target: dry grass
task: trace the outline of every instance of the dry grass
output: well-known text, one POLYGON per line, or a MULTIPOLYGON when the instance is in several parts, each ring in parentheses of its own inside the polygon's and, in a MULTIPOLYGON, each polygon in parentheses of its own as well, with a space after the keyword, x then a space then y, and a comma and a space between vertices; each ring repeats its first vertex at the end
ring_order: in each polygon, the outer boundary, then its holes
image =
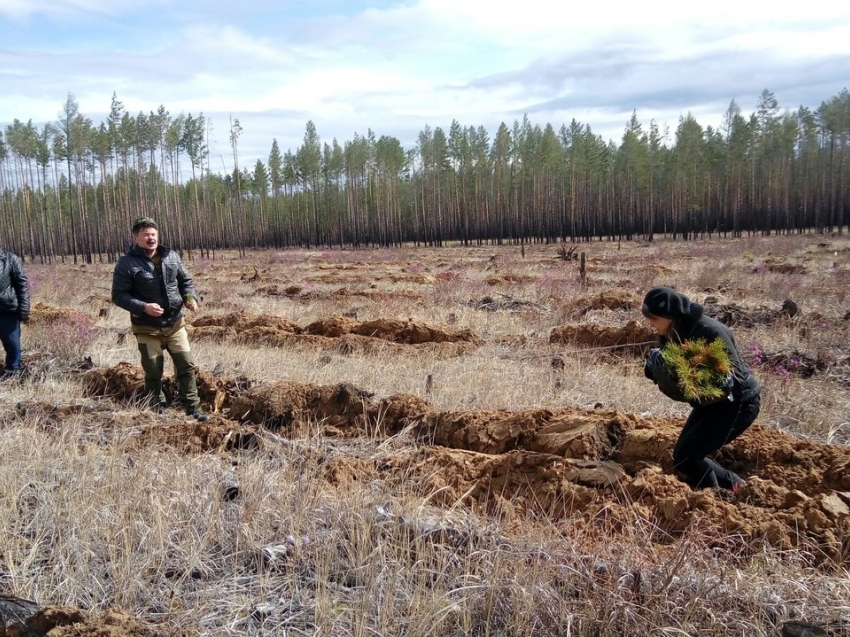
MULTIPOLYGON (((101 418, 95 410, 64 420, 60 429, 46 416, 22 415, 15 405, 30 400, 61 406, 82 402, 79 386, 67 369, 86 354, 100 367, 138 359, 125 312, 107 307, 111 265, 30 267, 36 301, 83 312, 95 319, 96 331, 72 341, 43 324, 25 326, 25 351, 43 357, 38 377, 0 387, 0 590, 45 603, 101 609, 117 604, 177 635, 572 635, 776 635, 778 625, 792 617, 834 618, 850 614, 848 572, 813 570, 805 553, 770 549, 746 557, 720 546, 704 527, 679 539, 659 537, 659 530, 625 506, 591 526, 581 519, 485 517, 462 506, 442 509, 410 483, 353 479, 335 484, 327 480, 327 463, 338 455, 369 462, 388 453, 415 455, 418 444, 404 433, 392 438, 327 439, 315 432, 294 444, 269 434, 261 451, 187 456, 165 447, 129 453, 140 427, 156 420, 131 405, 111 404, 124 419, 101 418), (459 534, 440 538, 410 531, 437 522, 459 534), (262 548, 289 545, 286 559, 268 561, 262 548), (228 501, 221 488, 238 474, 239 497, 228 501)), ((486 341, 460 358, 424 348, 353 355, 301 346, 266 348, 237 343, 196 342, 198 367, 265 382, 288 380, 325 385, 346 382, 381 396, 403 393, 424 397, 441 410, 605 405, 626 412, 682 417, 688 411, 648 388, 640 360, 623 351, 596 351, 548 344, 549 331, 569 318, 568 302, 595 290, 629 288, 639 296, 654 284, 672 284, 697 299, 714 294, 721 302, 756 308, 792 299, 824 318, 735 329, 738 344, 757 343, 770 352, 793 350, 816 357, 848 354, 846 273, 850 266, 847 238, 805 236, 694 243, 588 244, 590 291, 578 286, 577 265, 557 261, 555 247, 510 248, 250 254, 248 260, 275 283, 298 283, 310 294, 301 298, 256 294, 256 284, 239 280, 246 265, 222 253, 216 261, 189 263, 205 301, 201 312, 218 314, 237 309, 286 317, 300 324, 353 311, 359 320, 398 318, 469 328, 486 341), (769 259, 805 263, 810 273, 802 276, 753 271, 769 259), (490 312, 475 308, 483 296, 529 302, 523 309, 490 312), (487 284, 488 275, 528 276, 526 283, 487 284), (364 295, 333 296, 342 287, 364 295), (563 369, 550 364, 554 355, 562 355, 563 369)), ((829 374, 787 380, 772 370, 755 370, 765 387, 761 423, 834 444, 850 443, 850 392, 829 374)), ((583 320, 614 323, 640 317, 637 311, 601 311, 583 320)))

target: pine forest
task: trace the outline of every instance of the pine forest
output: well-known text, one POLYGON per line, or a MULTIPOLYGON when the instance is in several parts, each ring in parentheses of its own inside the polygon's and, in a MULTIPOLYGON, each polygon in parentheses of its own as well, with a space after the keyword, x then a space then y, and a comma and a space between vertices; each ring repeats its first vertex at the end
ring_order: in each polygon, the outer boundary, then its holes
POLYGON ((675 130, 664 130, 655 122, 641 123, 635 112, 625 126, 620 144, 605 141, 584 123, 533 125, 527 116, 492 131, 453 121, 447 130, 426 125, 409 150, 396 138, 371 131, 342 142, 322 140, 312 120, 307 122, 300 147, 284 151, 272 139, 267 160, 245 168, 239 162, 240 121, 231 118, 228 134, 232 163, 225 174, 211 170, 207 142, 208 122, 203 113, 172 115, 163 105, 155 112, 130 115, 115 95, 107 119, 97 124, 80 112, 77 100, 69 93, 56 121, 39 126, 16 119, 0 135, 0 236, 4 247, 35 261, 112 261, 127 248, 130 220, 146 214, 157 218, 168 246, 207 254, 218 249, 424 245, 615 240, 650 240, 658 234, 684 240, 707 236, 811 232, 842 232, 850 222, 850 93, 845 89, 812 109, 781 110, 773 93, 766 89, 759 95, 756 111, 747 116, 733 99, 718 130, 701 124, 689 114, 680 118, 675 130))

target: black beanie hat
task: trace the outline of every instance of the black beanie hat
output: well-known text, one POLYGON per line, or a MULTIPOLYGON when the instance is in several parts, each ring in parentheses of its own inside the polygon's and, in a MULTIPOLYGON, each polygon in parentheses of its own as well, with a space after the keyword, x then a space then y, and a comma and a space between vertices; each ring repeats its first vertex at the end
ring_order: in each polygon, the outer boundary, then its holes
POLYGON ((645 297, 641 308, 642 314, 677 319, 684 318, 690 316, 697 306, 688 299, 685 295, 681 294, 670 288, 664 287, 657 287, 650 290, 645 297))

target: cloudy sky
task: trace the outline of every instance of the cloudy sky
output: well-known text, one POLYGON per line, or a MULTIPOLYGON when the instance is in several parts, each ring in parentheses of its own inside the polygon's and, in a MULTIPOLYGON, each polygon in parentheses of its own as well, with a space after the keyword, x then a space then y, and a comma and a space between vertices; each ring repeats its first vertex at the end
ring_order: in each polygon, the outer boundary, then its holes
POLYGON ((748 0, 701 2, 590 0, 581 3, 552 0, 230 0, 0 0, 0 125, 14 120, 55 121, 69 91, 77 98, 81 112, 99 124, 108 112, 113 92, 132 115, 165 106, 172 115, 204 113, 212 122, 211 167, 233 165, 227 136, 230 117, 241 120, 240 165, 251 166, 258 158, 266 160, 274 137, 284 151, 300 146, 307 121, 312 119, 323 142, 349 140, 371 128, 377 135, 393 135, 410 149, 423 126, 483 125, 493 137, 501 121, 511 125, 526 113, 534 124, 560 126, 575 119, 618 144, 633 110, 644 127, 652 120, 674 132, 680 117, 690 112, 703 125, 717 126, 733 98, 748 116, 765 87, 773 92, 783 110, 817 106, 850 85, 850 1, 769 2, 748 0))

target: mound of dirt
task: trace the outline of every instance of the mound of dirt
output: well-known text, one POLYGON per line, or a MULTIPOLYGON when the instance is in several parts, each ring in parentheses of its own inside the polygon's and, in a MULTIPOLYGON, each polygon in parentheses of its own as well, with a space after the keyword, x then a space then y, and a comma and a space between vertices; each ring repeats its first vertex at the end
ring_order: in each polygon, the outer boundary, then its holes
POLYGON ((239 333, 254 328, 273 328, 280 331, 295 333, 301 333, 301 328, 295 323, 285 318, 272 315, 253 315, 243 311, 239 311, 217 316, 209 316, 196 318, 192 323, 193 327, 197 328, 214 326, 219 327, 232 328, 239 333))
POLYGON ((772 259, 768 259, 764 263, 759 265, 754 268, 754 272, 760 272, 765 269, 770 272, 782 274, 806 274, 807 270, 806 266, 802 264, 789 263, 772 259))
POLYGON ((797 315, 798 309, 794 302, 787 301, 779 308, 769 308, 763 307, 747 309, 735 304, 718 304, 710 297, 704 305, 704 313, 709 316, 731 327, 736 326, 750 328, 760 325, 768 325, 783 319, 792 318, 797 315))
POLYGON ((642 301, 640 297, 631 290, 617 289, 613 289, 603 291, 595 295, 576 299, 572 304, 578 317, 583 316, 591 311, 604 309, 613 310, 632 311, 640 307, 642 301))
POLYGON ((141 621, 116 607, 99 614, 89 613, 73 607, 55 606, 42 607, 32 601, 0 594, 0 635, 11 637, 160 637, 166 635, 153 626, 141 621))
POLYGON ((450 509, 462 505, 489 515, 496 515, 509 521, 529 512, 539 512, 559 520, 576 512, 589 512, 605 499, 599 490, 568 480, 570 461, 546 454, 518 451, 495 455, 437 447, 421 447, 411 454, 392 456, 382 460, 381 468, 391 483, 398 482, 397 486, 400 491, 413 491, 420 495, 429 495, 433 503, 450 509))
POLYGON ((196 319, 188 329, 192 340, 229 341, 250 344, 258 344, 278 347, 287 345, 295 340, 295 336, 301 334, 303 330, 299 325, 285 318, 271 315, 252 315, 242 311, 217 316, 209 316, 196 319))
MULTIPOLYGON (((137 401, 144 395, 144 372, 141 366, 121 361, 110 369, 96 368, 85 371, 81 376, 81 380, 85 395, 107 397, 123 401, 137 401)), ((196 376, 199 396, 203 405, 215 413, 227 408, 235 397, 240 395, 251 387, 252 381, 244 377, 230 378, 217 377, 210 373, 202 370, 196 370, 196 376)), ((163 381, 163 390, 168 401, 176 404, 178 396, 176 379, 167 376, 163 381)))
POLYGON ((535 279, 530 276, 505 273, 503 274, 499 274, 487 276, 484 280, 485 283, 490 286, 495 286, 503 284, 508 284, 527 283, 531 282, 535 279))
POLYGON ((353 437, 367 435, 392 435, 413 424, 420 422, 435 411, 430 403, 415 396, 400 394, 376 401, 371 393, 345 383, 332 386, 321 386, 285 381, 269 385, 256 387, 233 401, 230 411, 232 417, 262 425, 273 430, 283 429, 288 433, 297 433, 318 425, 326 435, 353 437))
POLYGON ((349 335, 378 339, 392 343, 411 345, 434 343, 466 343, 478 346, 482 340, 470 330, 438 327, 414 320, 376 319, 371 321, 361 322, 347 316, 336 316, 318 320, 304 328, 286 319, 272 316, 253 316, 242 312, 218 317, 207 317, 194 321, 192 337, 201 339, 226 340, 230 339, 245 343, 269 346, 286 346, 298 343, 303 343, 323 346, 326 342, 309 337, 322 337, 336 339, 349 335))
POLYGON ((302 286, 294 284, 283 286, 276 284, 272 284, 255 289, 255 294, 270 296, 285 296, 289 297, 298 296, 303 290, 302 286))
POLYGON ((263 425, 272 430, 285 430, 291 433, 303 433, 302 428, 310 424, 320 423, 324 428, 348 429, 355 426, 358 433, 365 433, 368 409, 372 394, 346 384, 331 386, 306 385, 289 381, 285 381, 270 385, 255 387, 233 401, 230 411, 238 419, 263 425))
MULTIPOLYGON (((671 453, 683 423, 681 419, 646 418, 613 410, 578 408, 441 412, 421 398, 400 394, 380 400, 349 383, 332 386, 306 385, 289 381, 241 389, 236 382, 216 379, 218 392, 227 392, 228 407, 204 426, 192 423, 144 428, 137 445, 168 445, 187 453, 249 449, 259 432, 257 425, 291 437, 317 433, 346 438, 390 436, 407 429, 419 443, 408 452, 377 456, 368 464, 361 458, 335 456, 325 471, 331 484, 348 484, 353 480, 379 478, 452 507, 460 503, 504 516, 535 514, 583 517, 589 524, 604 519, 606 524, 631 525, 638 519, 651 521, 660 541, 694 528, 715 535, 719 544, 733 542, 743 553, 771 549, 806 548, 818 562, 850 563, 850 448, 798 440, 787 434, 757 424, 716 455, 718 460, 744 477, 748 484, 734 494, 710 490, 694 491, 676 477, 671 453), (228 417, 250 423, 246 427, 229 421, 228 417)), ((139 372, 122 365, 97 374, 102 392, 131 391, 139 372)), ((202 383, 212 395, 211 382, 202 383)))
POLYGON ((115 398, 121 400, 135 400, 141 396, 144 388, 144 373, 141 367, 127 362, 121 362, 111 368, 107 369, 96 368, 89 370, 82 375, 82 384, 85 395, 115 398))
MULTIPOLYGON (((548 341, 552 344, 584 345, 592 347, 607 347, 655 342, 657 337, 652 328, 633 320, 621 327, 609 326, 589 323, 585 324, 568 324, 553 328, 548 341)), ((623 349, 638 355, 645 355, 648 345, 644 348, 636 347, 623 349)))
POLYGON ((62 307, 56 307, 50 306, 41 302, 37 302, 31 306, 29 319, 32 324, 50 323, 59 320, 63 320, 78 321, 87 324, 91 323, 92 319, 89 315, 74 309, 62 307))
POLYGON ((486 296, 477 301, 471 300, 466 304, 476 309, 492 312, 501 310, 516 311, 534 310, 539 311, 545 311, 544 307, 538 303, 521 299, 517 299, 507 295, 501 294, 499 299, 495 299, 490 296, 486 296))
MULTIPOLYGON (((721 454, 724 462, 746 476, 749 483, 731 499, 711 490, 693 491, 673 474, 672 451, 681 423, 645 420, 609 412, 587 413, 577 431, 570 431, 544 453, 527 449, 537 446, 532 426, 507 415, 499 422, 473 412, 451 418, 439 413, 432 418, 440 422, 464 422, 466 427, 442 430, 440 439, 458 449, 434 448, 421 449, 416 456, 393 460, 396 470, 421 488, 423 494, 434 493, 448 507, 464 502, 489 514, 510 515, 533 512, 557 516, 581 516, 590 521, 601 515, 612 516, 625 524, 640 518, 657 526, 659 540, 696 528, 715 534, 718 544, 731 541, 745 554, 768 547, 776 549, 803 548, 810 550, 816 561, 845 564, 850 558, 850 450, 811 443, 801 448, 792 437, 761 427, 747 433, 721 454), (613 442, 606 442, 601 433, 614 430, 613 442), (468 423, 480 422, 478 429, 468 423), (488 453, 466 449, 486 449, 488 453)), ((568 421, 577 415, 564 413, 559 418, 568 421)), ((545 426, 537 430, 537 439, 548 431, 545 426)))
POLYGON ((618 516, 638 515, 655 523, 662 535, 680 533, 695 526, 713 531, 719 538, 738 537, 741 550, 749 551, 759 546, 810 548, 820 560, 847 562, 850 528, 850 449, 800 441, 780 432, 757 425, 721 453, 721 461, 749 479, 749 484, 730 501, 713 491, 693 491, 673 474, 672 451, 682 424, 679 420, 649 419, 610 410, 562 409, 556 410, 437 412, 425 400, 389 399, 394 409, 384 409, 380 427, 374 426, 377 411, 369 396, 345 385, 340 389, 288 385, 269 391, 276 398, 251 411, 252 416, 291 426, 296 420, 320 420, 349 435, 389 434, 413 423, 416 437, 435 446, 423 449, 413 456, 380 460, 384 477, 392 466, 427 493, 438 493, 445 504, 476 503, 490 513, 529 511, 586 516, 589 520, 602 511, 620 510, 618 516))
POLYGON ((422 433, 435 444, 443 446, 491 454, 499 454, 516 449, 521 449, 579 459, 605 459, 611 455, 613 441, 618 437, 618 425, 615 418, 611 420, 602 419, 594 412, 566 410, 556 412, 540 409, 512 412, 503 410, 492 411, 443 412, 430 414, 425 419, 422 433))
POLYGON ((368 273, 342 274, 341 270, 354 270, 353 266, 344 268, 338 268, 335 272, 319 275, 313 275, 305 277, 305 281, 311 284, 320 285, 328 285, 344 283, 349 284, 361 284, 368 283, 381 276, 374 272, 368 273))
POLYGON ((421 300, 425 297, 422 293, 410 290, 393 290, 392 292, 382 291, 372 288, 357 290, 352 290, 344 287, 327 294, 316 292, 311 292, 309 297, 318 299, 327 298, 352 297, 360 297, 371 300, 375 302, 382 302, 401 299, 421 300))
POLYGON ((470 330, 464 329, 443 328, 430 325, 410 319, 403 321, 391 319, 378 319, 360 324, 353 329, 352 333, 373 338, 378 338, 392 342, 412 345, 428 343, 445 343, 462 342, 477 345, 481 344, 481 339, 470 330))
POLYGON ((213 325, 196 327, 192 326, 187 326, 187 330, 192 341, 204 341, 221 342, 236 339, 238 333, 236 329, 232 327, 213 325))
POLYGON ((379 280, 385 278, 394 283, 399 283, 401 282, 419 285, 426 285, 433 284, 436 280, 433 275, 421 273, 402 273, 400 274, 390 274, 385 277, 379 277, 379 280))
POLYGON ((262 448, 262 437, 257 434, 256 428, 242 426, 236 423, 214 417, 209 421, 203 423, 193 422, 179 422, 167 421, 144 426, 137 437, 133 439, 127 449, 153 449, 160 448, 172 450, 188 455, 237 451, 250 451, 262 448))
POLYGON ((308 325, 304 330, 309 334, 325 336, 331 338, 337 338, 344 335, 352 333, 353 329, 359 325, 359 322, 350 317, 342 316, 335 316, 318 320, 308 325))

